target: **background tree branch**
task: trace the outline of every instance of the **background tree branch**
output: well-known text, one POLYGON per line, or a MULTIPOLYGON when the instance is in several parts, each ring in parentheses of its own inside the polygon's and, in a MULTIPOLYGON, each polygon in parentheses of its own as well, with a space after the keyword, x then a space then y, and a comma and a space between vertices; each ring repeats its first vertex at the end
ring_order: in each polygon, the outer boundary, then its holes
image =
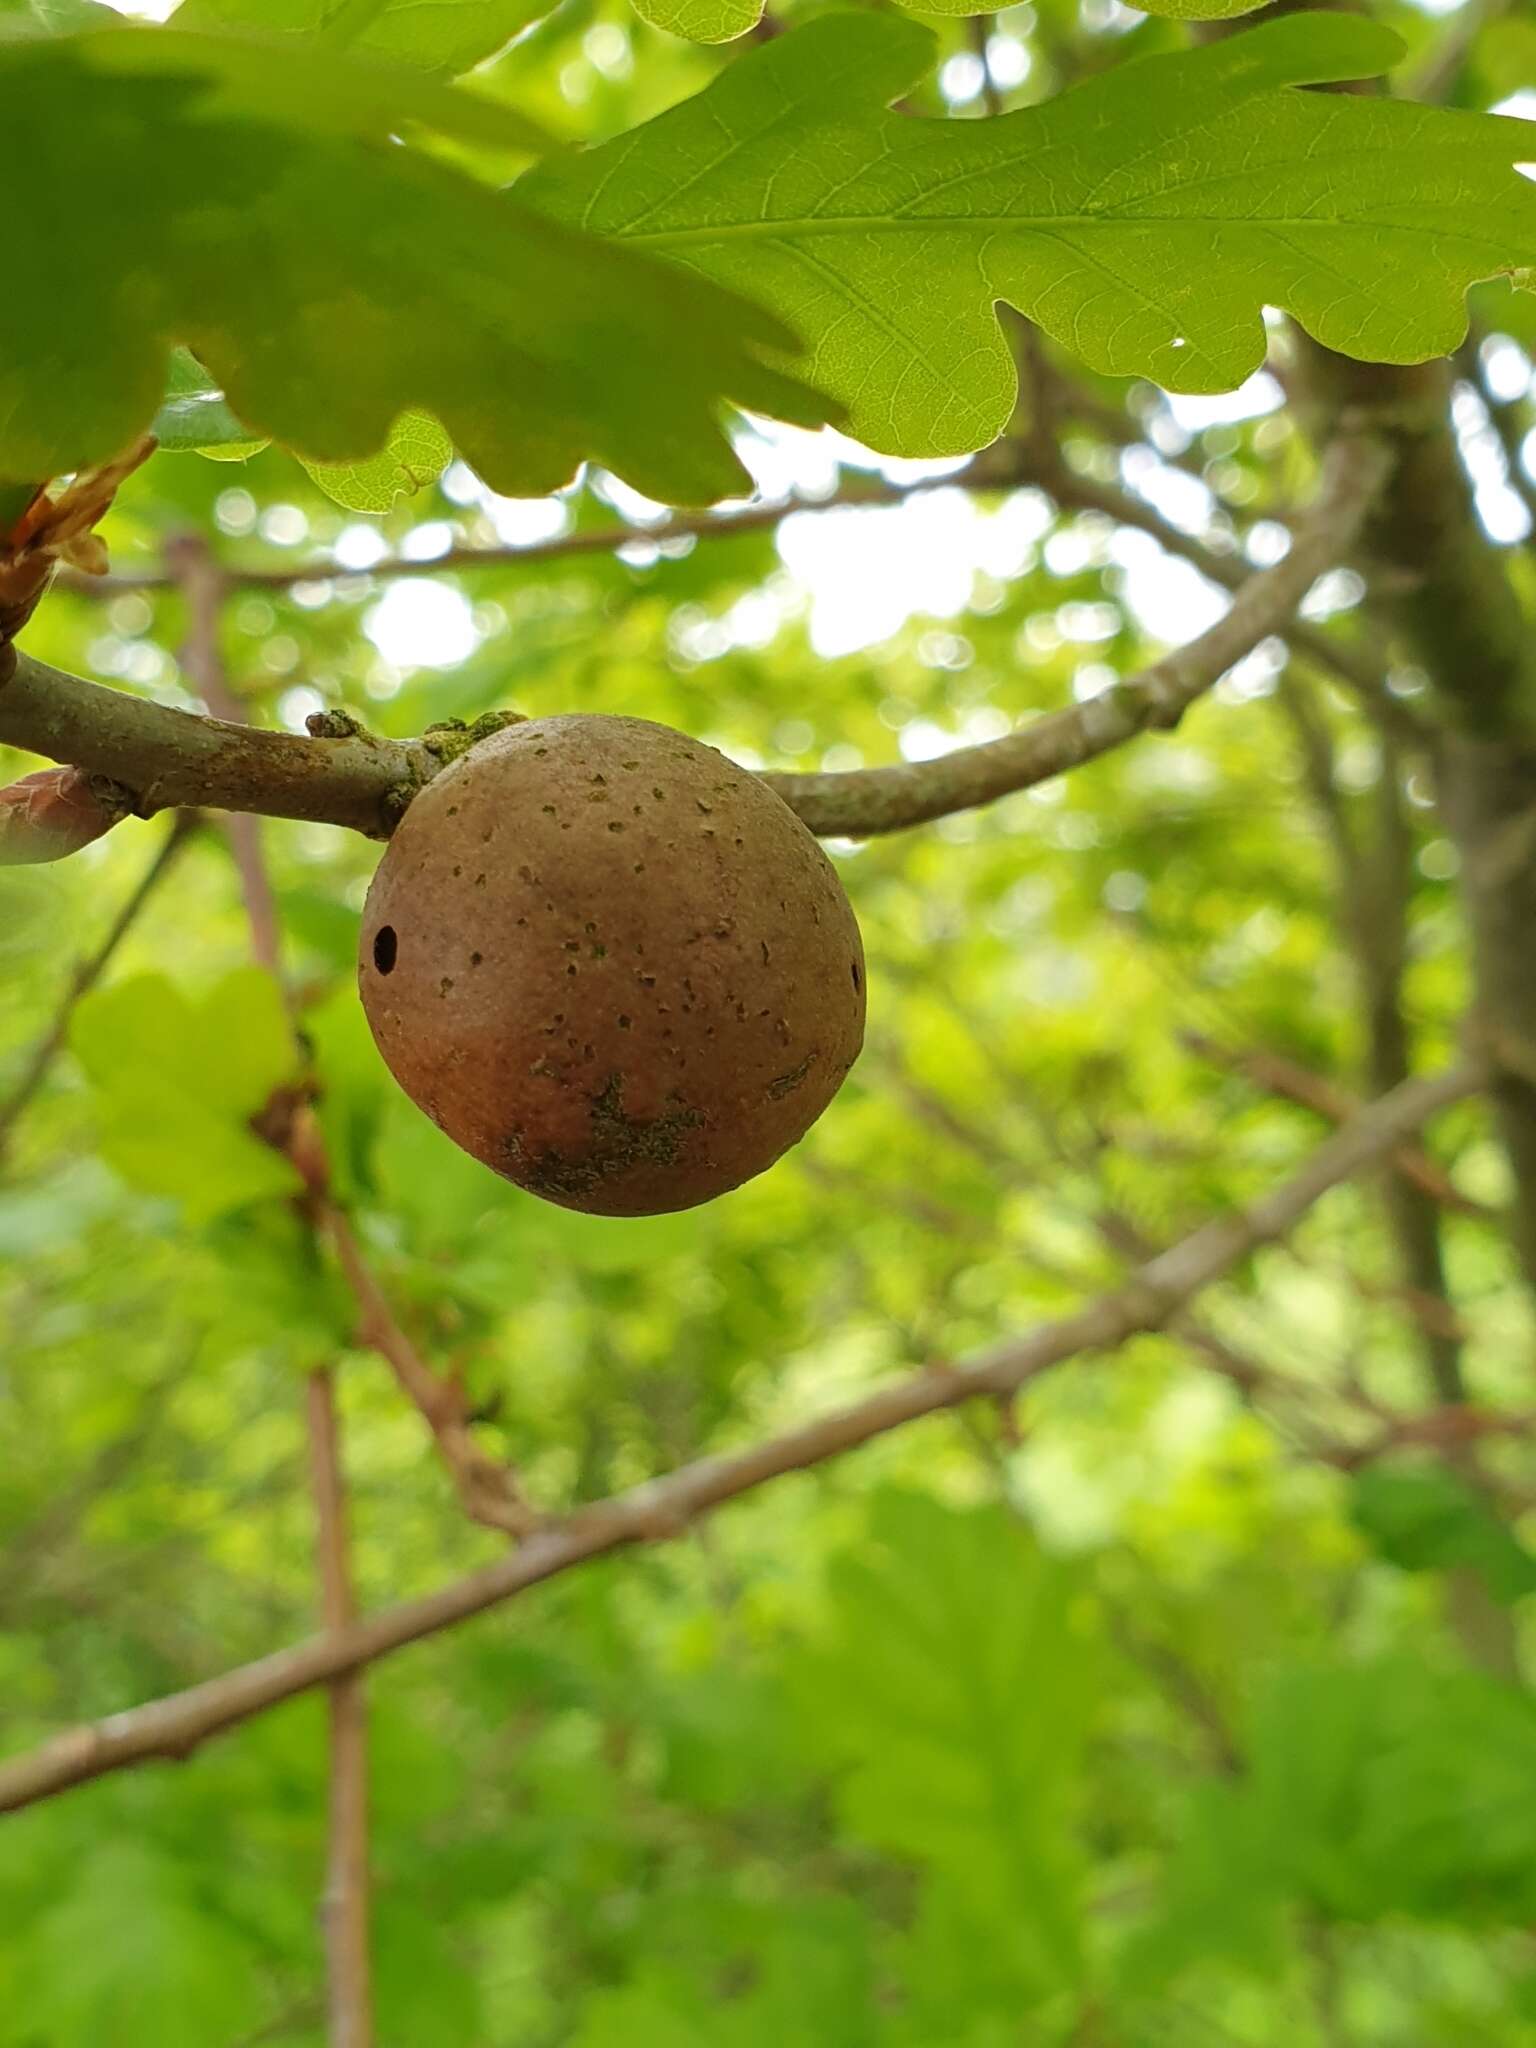
POLYGON ((203 1741, 303 1691, 329 1682, 603 1554, 682 1532, 695 1518, 786 1473, 813 1467, 899 1427, 979 1397, 993 1400, 1013 1393, 1047 1369, 1085 1352, 1112 1349, 1134 1334, 1160 1328, 1196 1295, 1258 1247, 1285 1235, 1329 1188, 1379 1164, 1440 1110, 1485 1086, 1484 1068, 1471 1064, 1405 1083, 1324 1142, 1294 1175, 1249 1208, 1215 1219, 1139 1268, 1127 1282, 1079 1310, 960 1366, 936 1365, 881 1388, 868 1398, 743 1450, 706 1458, 545 1525, 512 1554, 443 1588, 166 1698, 66 1732, 0 1768, 0 1811, 16 1810, 103 1774, 156 1758, 185 1758, 203 1741))
POLYGON ((67 1040, 76 1004, 95 986, 123 941, 201 821, 196 812, 179 812, 141 879, 120 908, 98 946, 80 961, 72 974, 50 1022, 33 1047, 14 1086, 0 1104, 0 1162, 4 1157, 18 1125, 67 1040))
MULTIPOLYGON (((1347 554, 1386 471, 1386 458, 1372 441, 1343 434, 1330 446, 1322 461, 1317 498, 1283 560, 1244 581, 1226 614, 1198 638, 1092 699, 1046 715, 1016 733, 923 762, 827 774, 768 774, 765 779, 819 835, 861 837, 905 829, 1037 784, 1110 750, 1145 730, 1169 727, 1238 660, 1289 621, 1317 577, 1347 554)), ((353 732, 334 738, 271 733, 166 707, 69 676, 16 651, 9 677, 0 664, 0 741, 112 776, 130 790, 141 814, 187 802, 346 826, 385 837, 412 794, 442 763, 429 740, 394 742, 353 732)))
MULTIPOLYGON (((328 1852, 322 1911, 326 1947, 331 2048, 371 2048, 374 2036, 369 1925, 370 1893, 366 1697, 363 1673, 354 1670, 335 1676, 327 1688, 330 1750, 328 1852)), ((355 1619, 344 1479, 333 1370, 322 1366, 309 1374, 306 1392, 307 1431, 316 1517, 316 1549, 322 1593, 322 1616, 327 1633, 342 1633, 355 1619)))
MULTIPOLYGON (((365 1675, 353 1670, 335 1675, 327 1684, 328 1784, 327 1862, 320 1909, 326 1952, 327 2000, 332 2048, 372 2048, 374 2033, 369 1923, 371 1890, 368 1794, 368 1732, 365 1675)), ((305 1388, 305 1423, 322 1621, 327 1634, 343 1631, 355 1618, 343 1453, 333 1370, 328 1364, 309 1371, 305 1388)), ((237 725, 244 710, 229 681, 219 640, 227 585, 203 536, 189 532, 173 538, 166 553, 187 602, 187 634, 181 651, 183 663, 211 709, 237 725)), ((233 812, 222 819, 240 880, 253 959, 282 986, 281 928, 258 817, 233 812)))

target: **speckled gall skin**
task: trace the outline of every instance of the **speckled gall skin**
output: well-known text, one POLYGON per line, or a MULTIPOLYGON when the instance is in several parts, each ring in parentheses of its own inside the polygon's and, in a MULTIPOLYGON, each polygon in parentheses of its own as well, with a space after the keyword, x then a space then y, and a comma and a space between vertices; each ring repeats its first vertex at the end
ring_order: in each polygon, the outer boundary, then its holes
POLYGON ((390 842, 368 895, 360 940, 360 991, 376 1041, 401 1087, 461 1146, 505 1177, 562 1206, 617 1216, 659 1213, 701 1204, 761 1172, 802 1136, 831 1100, 863 1044, 866 975, 858 925, 830 861, 794 813, 758 779, 707 746, 647 720, 571 714, 515 725, 477 744, 417 795, 390 842))

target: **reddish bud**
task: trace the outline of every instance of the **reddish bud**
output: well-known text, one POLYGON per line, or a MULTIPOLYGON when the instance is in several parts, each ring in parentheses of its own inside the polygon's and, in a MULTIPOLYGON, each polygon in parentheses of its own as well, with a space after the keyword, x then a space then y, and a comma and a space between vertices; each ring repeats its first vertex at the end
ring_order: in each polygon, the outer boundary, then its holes
POLYGON ((0 790, 0 865, 52 862, 66 857, 105 834, 130 811, 127 796, 112 783, 74 767, 62 766, 33 773, 0 790))

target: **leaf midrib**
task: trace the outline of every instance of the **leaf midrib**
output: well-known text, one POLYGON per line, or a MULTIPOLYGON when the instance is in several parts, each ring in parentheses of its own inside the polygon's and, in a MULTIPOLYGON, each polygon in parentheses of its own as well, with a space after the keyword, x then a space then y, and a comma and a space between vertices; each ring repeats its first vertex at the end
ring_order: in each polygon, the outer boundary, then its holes
MULTIPOLYGON (((656 231, 617 229, 606 231, 613 239, 655 250, 734 241, 780 240, 821 235, 943 231, 994 234, 1144 228, 1232 228, 1239 231, 1327 229, 1380 233, 1412 233, 1410 225, 1330 216, 1232 216, 1064 214, 957 215, 903 216, 874 212, 863 215, 814 216, 794 219, 728 222, 656 231)), ((1462 240, 1453 231, 1437 229, 1437 235, 1462 240)))

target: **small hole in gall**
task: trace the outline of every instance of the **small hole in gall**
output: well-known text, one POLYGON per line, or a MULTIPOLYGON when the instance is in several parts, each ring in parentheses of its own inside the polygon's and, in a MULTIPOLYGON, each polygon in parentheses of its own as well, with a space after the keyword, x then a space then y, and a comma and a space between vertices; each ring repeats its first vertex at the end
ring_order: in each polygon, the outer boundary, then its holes
POLYGON ((373 945, 373 958, 376 969, 381 975, 389 975, 396 965, 398 950, 397 934, 393 926, 385 925, 376 933, 373 945))

